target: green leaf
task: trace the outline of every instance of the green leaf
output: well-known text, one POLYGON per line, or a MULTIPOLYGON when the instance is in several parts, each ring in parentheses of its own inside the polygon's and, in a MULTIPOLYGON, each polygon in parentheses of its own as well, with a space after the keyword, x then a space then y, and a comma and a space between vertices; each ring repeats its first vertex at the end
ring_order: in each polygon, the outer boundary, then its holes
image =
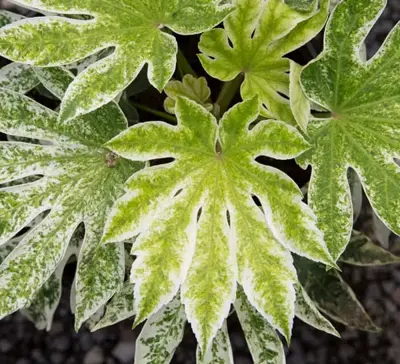
POLYGON ((304 70, 301 78, 303 87, 307 95, 311 100, 327 109, 331 113, 330 117, 322 119, 311 119, 308 128, 308 134, 313 147, 298 160, 304 166, 311 165, 313 169, 310 188, 309 202, 318 217, 318 225, 323 232, 332 255, 336 260, 343 253, 350 239, 353 220, 352 206, 349 185, 346 174, 349 167, 356 171, 374 210, 386 225, 397 234, 400 234, 400 217, 397 212, 400 206, 400 177, 399 168, 394 159, 400 154, 399 130, 400 114, 399 107, 400 87, 395 70, 400 66, 398 51, 400 44, 400 27, 395 28, 374 58, 368 61, 362 59, 360 52, 364 40, 386 3, 386 0, 344 0, 336 7, 327 26, 324 50, 318 59, 310 63, 304 70))
POLYGON ((61 120, 68 120, 94 110, 112 100, 134 80, 144 65, 148 64, 148 77, 151 84, 161 92, 175 71, 177 44, 176 39, 162 28, 167 28, 178 34, 186 35, 200 33, 211 28, 223 20, 232 9, 230 4, 221 4, 221 0, 176 0, 170 1, 150 0, 138 0, 128 3, 122 0, 88 0, 83 2, 75 0, 19 0, 22 5, 31 6, 41 10, 63 14, 83 14, 93 17, 86 20, 52 16, 42 17, 22 21, 4 28, 0 32, 0 54, 12 60, 42 67, 65 65, 82 59, 107 48, 114 47, 114 52, 90 66, 75 79, 68 89, 62 104, 60 116, 61 120))
POLYGON ((298 258, 295 262, 300 281, 306 292, 322 312, 334 320, 345 325, 366 331, 376 332, 380 330, 372 321, 361 304, 356 297, 353 291, 341 277, 339 273, 331 269, 328 270, 322 265, 310 262, 302 258, 298 258))
POLYGON ((126 121, 120 109, 113 103, 107 105, 93 113, 66 123, 58 121, 58 114, 27 98, 10 90, 0 89, 0 131, 7 134, 48 141, 47 145, 18 142, 0 142, 0 153, 2 161, 0 168, 0 183, 5 183, 29 176, 44 176, 32 182, 23 184, 18 183, 0 189, 0 244, 5 243, 42 212, 49 211, 47 217, 33 228, 0 266, 0 318, 30 304, 38 291, 50 278, 65 256, 72 236, 78 225, 83 222, 85 227, 85 237, 78 261, 77 286, 77 325, 90 316, 116 292, 124 274, 123 248, 121 244, 99 246, 107 214, 115 199, 121 195, 123 185, 129 175, 138 169, 139 165, 116 157, 103 148, 103 144, 126 127, 126 121))
POLYGON ((175 114, 175 107, 178 96, 182 96, 194 101, 203 106, 209 111, 212 111, 213 107, 212 103, 210 103, 211 90, 208 86, 207 81, 204 77, 197 78, 191 75, 184 75, 182 82, 178 81, 170 81, 165 88, 164 91, 168 97, 165 99, 164 106, 165 109, 168 113, 175 114))
POLYGON ((203 356, 200 349, 198 346, 196 353, 196 364, 234 364, 232 349, 229 338, 227 326, 225 321, 222 328, 218 331, 210 349, 203 356))
POLYGON ((235 309, 245 336, 247 343, 255 364, 286 364, 285 355, 282 343, 274 329, 250 303, 247 299, 242 289, 238 289, 237 296, 235 303, 235 309))
POLYGON ((184 308, 181 303, 178 295, 166 306, 149 318, 145 324, 136 342, 135 363, 146 364, 166 364, 170 362, 178 345, 182 342, 186 322, 186 318, 184 308))
POLYGON ((328 333, 335 336, 340 337, 339 333, 336 330, 333 326, 318 310, 314 303, 301 285, 299 283, 296 287, 296 308, 295 312, 297 317, 304 322, 315 328, 328 333))
POLYGON ((160 122, 139 123, 106 144, 113 151, 128 159, 143 161, 160 158, 173 158, 174 162, 147 168, 132 176, 126 185, 126 194, 115 205, 105 231, 104 242, 121 241, 140 234, 131 251, 137 256, 132 268, 131 279, 135 286, 136 323, 143 321, 174 297, 182 285, 181 294, 187 316, 203 352, 208 350, 214 337, 222 325, 234 300, 237 282, 243 285, 250 302, 277 328, 289 339, 294 315, 295 292, 293 286, 297 280, 290 251, 327 264, 334 265, 325 245, 321 233, 317 230, 314 214, 302 201, 301 191, 289 177, 278 170, 258 163, 254 160, 260 155, 283 160, 295 157, 308 147, 300 133, 294 128, 282 122, 262 120, 249 131, 249 127, 258 117, 258 100, 254 98, 237 105, 225 114, 219 125, 212 114, 193 101, 179 97, 176 104, 177 127, 160 122), (258 196, 263 208, 259 208, 251 197, 258 196))
POLYGON ((258 95, 262 105, 261 114, 267 117, 271 117, 289 122, 295 123, 287 97, 289 93, 289 60, 283 56, 302 46, 315 36, 324 26, 328 13, 329 0, 323 0, 319 11, 317 11, 317 1, 313 1, 309 11, 305 12, 292 8, 282 0, 235 0, 236 10, 228 16, 224 23, 224 29, 215 29, 202 34, 199 47, 202 53, 199 57, 204 68, 211 76, 223 81, 230 81, 236 78, 239 74, 244 73, 245 79, 241 88, 241 94, 244 100, 258 95))
POLYGON ((92 330, 93 331, 113 325, 119 322, 132 317, 135 315, 134 304, 134 298, 133 294, 134 288, 133 284, 126 282, 119 291, 115 294, 111 300, 106 306, 106 310, 105 314, 97 324, 92 330))
POLYGON ((340 261, 348 264, 360 266, 373 266, 386 265, 396 263, 400 263, 400 257, 396 256, 373 242, 366 236, 362 233, 353 230, 352 236, 350 242, 342 256, 340 257, 340 261))

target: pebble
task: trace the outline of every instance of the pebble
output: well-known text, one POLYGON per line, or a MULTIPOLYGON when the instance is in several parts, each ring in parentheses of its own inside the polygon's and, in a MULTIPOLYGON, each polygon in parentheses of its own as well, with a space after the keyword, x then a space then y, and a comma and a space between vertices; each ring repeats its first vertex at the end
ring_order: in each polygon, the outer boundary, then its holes
POLYGON ((124 364, 127 364, 132 362, 134 358, 135 354, 135 344, 132 342, 119 342, 112 352, 113 356, 118 359, 118 360, 124 364))
POLYGON ((104 359, 103 352, 101 348, 97 346, 95 346, 85 355, 84 360, 84 364, 102 364, 104 359))

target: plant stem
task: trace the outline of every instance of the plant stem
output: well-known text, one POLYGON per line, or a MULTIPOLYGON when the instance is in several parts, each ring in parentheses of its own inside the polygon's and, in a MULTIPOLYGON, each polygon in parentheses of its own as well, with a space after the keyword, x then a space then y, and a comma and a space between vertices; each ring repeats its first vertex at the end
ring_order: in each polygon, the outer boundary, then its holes
POLYGON ((158 111, 146 106, 139 103, 133 102, 131 102, 132 105, 138 109, 152 114, 160 117, 163 119, 176 123, 177 121, 177 119, 173 116, 167 113, 160 111, 158 111))
POLYGON ((189 74, 195 77, 197 77, 197 75, 186 58, 182 51, 179 48, 177 56, 177 61, 178 69, 181 75, 181 78, 183 78, 183 76, 189 74))
POLYGON ((242 74, 240 74, 233 80, 229 82, 224 83, 224 84, 219 95, 217 100, 216 103, 219 107, 219 115, 223 115, 228 109, 232 101, 240 87, 242 83, 244 78, 242 74))

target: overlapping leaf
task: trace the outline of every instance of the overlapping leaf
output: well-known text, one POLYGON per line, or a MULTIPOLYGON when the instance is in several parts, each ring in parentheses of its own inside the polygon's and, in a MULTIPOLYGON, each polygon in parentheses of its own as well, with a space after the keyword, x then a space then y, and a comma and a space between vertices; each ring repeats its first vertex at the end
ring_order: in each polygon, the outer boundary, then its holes
POLYGON ((178 295, 167 305, 149 319, 144 326, 141 333, 137 339, 135 357, 135 363, 147 364, 160 363, 169 363, 171 360, 177 347, 183 339, 184 330, 186 322, 185 312, 178 295))
POLYGON ((174 0, 170 1, 152 0, 137 0, 133 1, 115 0, 17 0, 20 4, 47 11, 70 15, 83 14, 89 16, 87 20, 53 16, 22 21, 4 28, 0 32, 0 54, 12 60, 38 66, 58 66, 75 62, 110 47, 114 48, 114 52, 91 66, 76 78, 68 89, 62 104, 60 118, 65 120, 87 113, 105 104, 113 99, 132 82, 146 63, 149 65, 148 76, 151 84, 161 91, 174 73, 176 60, 177 44, 174 37, 161 29, 165 27, 179 34, 193 34, 208 30, 223 20, 233 7, 225 1, 222 5, 220 0, 174 0))
POLYGON ((245 99, 258 95, 263 106, 261 113, 265 116, 272 117, 289 122, 295 122, 287 98, 289 94, 289 74, 290 64, 288 59, 283 56, 305 44, 319 32, 325 23, 328 12, 329 1, 323 0, 318 12, 318 1, 312 1, 307 11, 301 11, 287 4, 282 0, 235 0, 236 10, 228 16, 224 23, 224 29, 215 29, 203 34, 199 46, 202 52, 200 59, 203 66, 210 75, 224 81, 230 81, 242 73, 246 76, 241 88, 241 95, 245 99))
POLYGON ((236 281, 242 284, 250 302, 275 326, 289 338, 294 314, 295 293, 293 285, 297 280, 289 250, 317 261, 333 264, 320 233, 316 228, 314 215, 302 201, 302 194, 294 182, 279 170, 259 164, 254 160, 260 155, 281 159, 293 158, 309 146, 295 128, 278 121, 261 121, 250 131, 249 127, 258 117, 258 100, 254 98, 233 107, 218 124, 213 116, 198 104, 185 98, 178 98, 176 108, 178 126, 173 126, 160 122, 153 122, 136 125, 107 144, 110 149, 128 159, 145 161, 160 158, 174 158, 173 162, 148 168, 132 176, 126 186, 126 195, 119 200, 112 212, 103 241, 121 241, 141 233, 131 251, 138 257, 133 264, 131 279, 135 286, 136 322, 141 322, 173 298, 182 285, 181 295, 186 313, 203 351, 207 349, 227 315, 235 297, 236 281), (261 201, 262 209, 252 200, 254 195, 261 201))
POLYGON ((333 270, 328 270, 322 265, 300 258, 295 261, 300 282, 309 296, 321 311, 334 320, 348 326, 362 330, 375 332, 380 330, 374 324, 357 298, 354 292, 351 288, 342 278, 339 273, 333 270))
POLYGON ((312 165, 313 169, 309 193, 309 202, 318 217, 318 225, 323 232, 330 250, 335 259, 339 258, 349 241, 352 229, 353 216, 349 185, 346 174, 349 166, 355 170, 376 213, 389 228, 400 235, 400 218, 398 212, 400 205, 400 170, 394 159, 400 156, 399 128, 400 118, 400 75, 395 71, 400 65, 400 26, 394 29, 381 49, 372 60, 364 61, 360 55, 360 48, 371 27, 386 4, 386 0, 343 0, 336 8, 328 24, 325 39, 325 47, 321 56, 305 68, 302 74, 302 83, 305 91, 309 98, 332 113, 329 118, 309 120, 308 133, 313 147, 298 160, 304 165, 312 165))
MULTIPOLYGON (((18 142, 1 142, 0 149, 2 163, 0 167, 1 183, 16 181, 11 186, 0 188, 0 243, 4 244, 40 213, 48 211, 46 218, 29 232, 0 266, 0 317, 4 316, 31 303, 38 291, 48 280, 65 257, 71 237, 79 224, 84 223, 85 237, 78 261, 78 274, 76 282, 77 300, 77 327, 107 301, 118 288, 124 276, 124 252, 121 244, 106 246, 99 245, 107 214, 114 200, 121 194, 123 184, 128 176, 140 166, 114 156, 101 146, 107 141, 126 127, 126 120, 118 107, 112 103, 82 118, 74 119, 67 123, 59 122, 57 113, 12 90, 0 89, 0 131, 11 135, 47 141, 47 145, 18 142), (17 182, 28 176, 41 176, 28 184, 17 182)), ((67 88, 73 76, 60 69, 49 69, 48 72, 57 72, 64 76, 65 83, 47 82, 46 87, 56 94, 67 88)))

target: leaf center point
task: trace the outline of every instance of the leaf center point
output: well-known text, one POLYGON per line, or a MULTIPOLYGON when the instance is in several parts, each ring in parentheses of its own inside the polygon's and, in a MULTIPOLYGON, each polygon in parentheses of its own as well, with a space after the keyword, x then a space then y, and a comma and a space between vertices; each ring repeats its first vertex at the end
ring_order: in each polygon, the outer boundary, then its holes
POLYGON ((119 158, 120 158, 118 155, 110 151, 111 152, 107 152, 105 156, 105 164, 110 168, 114 168, 117 166, 119 158))

